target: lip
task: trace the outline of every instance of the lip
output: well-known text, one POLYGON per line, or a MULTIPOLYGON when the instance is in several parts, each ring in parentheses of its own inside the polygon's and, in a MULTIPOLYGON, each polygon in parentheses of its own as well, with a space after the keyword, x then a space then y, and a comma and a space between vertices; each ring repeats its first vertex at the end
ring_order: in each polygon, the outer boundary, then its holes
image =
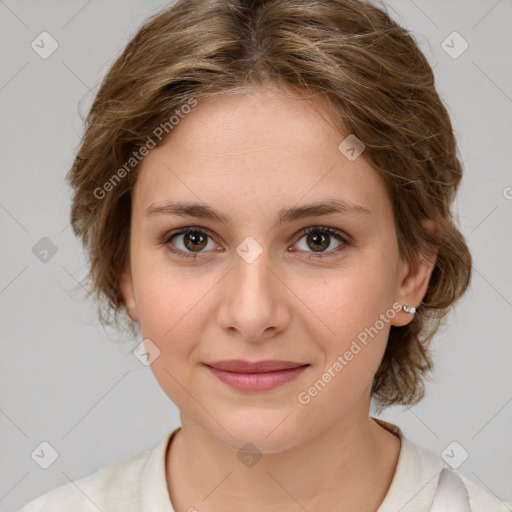
POLYGON ((307 368, 310 364, 287 361, 281 361, 271 360, 255 362, 253 363, 241 360, 231 360, 229 361, 220 361, 209 363, 204 363, 208 370, 222 382, 237 390, 254 392, 270 390, 278 387, 294 379, 307 368))
POLYGON ((237 360, 227 360, 204 363, 208 366, 221 370, 233 372, 248 373, 259 373, 276 371, 281 370, 297 368, 303 366, 308 363, 279 360, 264 360, 256 362, 251 362, 239 359, 237 360))

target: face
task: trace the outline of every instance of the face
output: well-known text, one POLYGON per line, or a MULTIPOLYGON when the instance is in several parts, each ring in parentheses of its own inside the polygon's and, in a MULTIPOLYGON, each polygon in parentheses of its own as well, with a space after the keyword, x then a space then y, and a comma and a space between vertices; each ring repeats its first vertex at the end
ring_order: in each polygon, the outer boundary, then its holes
POLYGON ((391 325, 406 325, 413 317, 397 308, 396 304, 418 305, 425 293, 431 269, 427 265, 412 267, 400 260, 391 204, 382 180, 363 155, 351 161, 337 148, 345 136, 335 130, 318 104, 271 89, 256 89, 199 104, 175 126, 165 143, 150 151, 142 163, 132 198, 130 263, 122 277, 122 290, 130 317, 139 323, 147 351, 159 354, 150 366, 160 385, 181 411, 182 421, 195 422, 221 442, 236 449, 251 441, 263 452, 275 452, 289 448, 322 433, 338 422, 367 417, 372 379, 383 356, 391 325), (278 386, 258 390, 233 388, 204 364, 234 359, 252 362, 267 360, 292 361, 306 366, 278 386), (154 209, 172 203, 195 203, 200 207, 162 210, 154 209), (320 203, 336 204, 339 210, 304 207, 320 203), (206 213, 216 211, 219 219, 206 213))

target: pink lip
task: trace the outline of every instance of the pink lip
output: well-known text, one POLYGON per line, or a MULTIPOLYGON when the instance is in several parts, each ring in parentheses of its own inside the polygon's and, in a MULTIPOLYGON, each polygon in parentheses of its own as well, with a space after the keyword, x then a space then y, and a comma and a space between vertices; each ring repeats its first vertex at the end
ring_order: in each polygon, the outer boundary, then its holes
POLYGON ((300 373, 306 369, 309 364, 298 363, 289 361, 263 361, 252 363, 240 360, 231 360, 229 361, 222 361, 205 364, 206 367, 221 381, 238 390, 245 391, 263 391, 273 389, 290 381, 297 377, 300 373))

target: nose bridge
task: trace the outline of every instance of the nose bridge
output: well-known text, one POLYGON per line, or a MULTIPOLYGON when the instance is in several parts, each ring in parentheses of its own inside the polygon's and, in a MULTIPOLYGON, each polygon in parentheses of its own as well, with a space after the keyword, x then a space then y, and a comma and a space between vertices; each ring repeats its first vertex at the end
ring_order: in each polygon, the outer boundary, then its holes
POLYGON ((234 258, 234 268, 229 274, 229 284, 227 292, 223 300, 219 318, 224 328, 237 329, 246 339, 256 339, 264 333, 274 332, 283 328, 287 317, 282 295, 279 291, 281 283, 276 276, 276 269, 272 268, 268 249, 251 237, 247 237, 236 249, 236 254, 234 258))
POLYGON ((264 249, 262 245, 252 240, 241 242, 236 250, 237 254, 234 260, 233 285, 233 297, 238 295, 238 299, 241 303, 249 306, 252 301, 260 302, 259 306, 263 306, 262 301, 271 303, 274 299, 273 286, 272 280, 275 279, 271 266, 268 248, 264 249))

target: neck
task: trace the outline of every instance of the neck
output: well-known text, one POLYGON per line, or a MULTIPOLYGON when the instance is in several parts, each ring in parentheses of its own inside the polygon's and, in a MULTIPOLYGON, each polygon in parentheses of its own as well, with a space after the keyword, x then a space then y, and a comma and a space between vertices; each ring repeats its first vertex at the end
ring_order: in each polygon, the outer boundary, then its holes
POLYGON ((366 410, 366 417, 340 418, 320 434, 301 444, 280 452, 266 453, 253 465, 241 464, 237 451, 221 443, 207 431, 186 416, 182 416, 182 428, 174 436, 166 461, 168 489, 176 512, 198 509, 202 512, 212 512, 229 509, 268 511, 279 509, 303 508, 311 512, 337 509, 342 502, 344 510, 353 510, 374 512, 382 502, 392 481, 400 449, 400 439, 369 418, 366 410))

